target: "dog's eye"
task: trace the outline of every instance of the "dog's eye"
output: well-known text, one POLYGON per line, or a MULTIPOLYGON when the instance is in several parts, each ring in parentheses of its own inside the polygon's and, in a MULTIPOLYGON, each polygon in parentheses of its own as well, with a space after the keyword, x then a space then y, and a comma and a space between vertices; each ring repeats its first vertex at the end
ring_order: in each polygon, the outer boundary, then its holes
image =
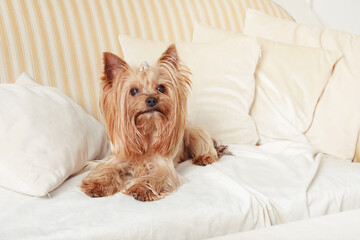
POLYGON ((139 89, 137 88, 133 88, 130 90, 130 94, 133 96, 134 96, 139 93, 139 89))
POLYGON ((162 85, 160 85, 156 87, 156 90, 162 93, 166 92, 165 91, 165 87, 162 85))

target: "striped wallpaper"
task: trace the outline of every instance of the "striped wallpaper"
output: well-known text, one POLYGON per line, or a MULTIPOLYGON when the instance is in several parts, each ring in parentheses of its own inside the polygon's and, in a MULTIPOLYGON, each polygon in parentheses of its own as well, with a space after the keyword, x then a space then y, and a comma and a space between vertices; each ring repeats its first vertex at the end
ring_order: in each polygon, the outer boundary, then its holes
POLYGON ((110 51, 121 55, 121 49, 117 39, 118 33, 124 33, 129 35, 148 39, 172 41, 190 41, 192 36, 192 25, 195 20, 228 30, 241 31, 243 27, 244 13, 247 8, 253 8, 281 18, 292 19, 289 15, 269 0, 100 0, 0 0, 0 82, 14 82, 22 72, 27 72, 39 83, 58 87, 80 104, 84 109, 96 118, 100 120, 100 113, 98 105, 99 81, 102 71, 102 51, 110 51))

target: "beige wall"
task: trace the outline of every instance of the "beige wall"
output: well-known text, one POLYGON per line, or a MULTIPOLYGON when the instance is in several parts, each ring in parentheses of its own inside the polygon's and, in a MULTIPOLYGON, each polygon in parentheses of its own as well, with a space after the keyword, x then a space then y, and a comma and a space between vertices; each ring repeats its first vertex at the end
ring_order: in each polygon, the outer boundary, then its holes
POLYGON ((360 1, 358 0, 272 0, 281 6, 293 16, 297 22, 320 25, 353 33, 360 34, 360 1))

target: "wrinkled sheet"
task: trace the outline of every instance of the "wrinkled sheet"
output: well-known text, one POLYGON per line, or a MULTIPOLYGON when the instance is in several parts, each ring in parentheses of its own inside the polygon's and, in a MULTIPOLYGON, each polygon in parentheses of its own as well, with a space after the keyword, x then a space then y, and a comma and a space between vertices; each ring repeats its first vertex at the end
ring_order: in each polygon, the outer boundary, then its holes
POLYGON ((177 169, 189 181, 181 186, 176 192, 161 200, 154 202, 139 202, 129 196, 119 193, 113 196, 102 198, 90 198, 81 192, 78 186, 87 173, 85 172, 69 179, 47 197, 41 198, 31 197, 0 188, 0 239, 21 239, 25 238, 38 239, 202 239, 294 221, 360 207, 360 165, 337 159, 326 159, 308 144, 282 141, 270 143, 260 146, 231 145, 229 148, 233 155, 224 157, 214 164, 203 167, 193 165, 188 161, 179 165, 177 169))

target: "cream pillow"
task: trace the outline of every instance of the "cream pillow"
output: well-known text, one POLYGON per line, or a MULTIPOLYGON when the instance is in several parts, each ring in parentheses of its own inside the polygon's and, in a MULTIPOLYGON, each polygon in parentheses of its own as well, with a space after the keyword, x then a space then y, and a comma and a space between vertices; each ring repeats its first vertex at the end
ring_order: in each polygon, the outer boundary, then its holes
POLYGON ((64 94, 55 88, 42 86, 34 82, 27 74, 23 73, 14 84, 0 84, 0 186, 22 193, 34 196, 44 196, 57 187, 71 175, 81 170, 88 160, 101 159, 109 152, 109 145, 104 127, 88 114, 77 104, 64 94))
MULTIPOLYGON (((313 118, 314 110, 327 82, 331 75, 334 64, 340 58, 340 53, 313 48, 285 44, 263 39, 259 39, 262 53, 256 71, 256 96, 251 111, 251 115, 254 119, 257 126, 260 138, 260 143, 283 139, 301 141, 307 141, 303 134, 309 127, 313 118)), ((194 42, 200 42, 225 39, 231 36, 242 34, 233 33, 201 24, 195 24, 193 39, 194 42)))
MULTIPOLYGON (((188 118, 192 123, 203 127, 210 133, 213 138, 226 144, 233 143, 252 144, 256 144, 258 140, 258 136, 254 122, 248 113, 254 97, 255 84, 254 79, 254 73, 260 53, 260 49, 255 38, 242 36, 220 42, 203 44, 181 43, 176 44, 179 56, 185 65, 189 68, 192 73, 192 93, 189 99, 188 118)), ((129 64, 139 64, 145 60, 153 65, 170 44, 169 42, 162 42, 146 40, 120 35, 119 38, 125 59, 129 64)))
POLYGON ((337 64, 333 74, 318 104, 311 127, 305 134, 311 143, 324 153, 343 159, 352 160, 354 157, 355 148, 360 128, 360 36, 340 31, 333 30, 321 27, 313 26, 286 21, 263 14, 254 10, 248 10, 246 15, 245 30, 247 34, 277 41, 327 49, 341 51, 343 56, 337 64))

